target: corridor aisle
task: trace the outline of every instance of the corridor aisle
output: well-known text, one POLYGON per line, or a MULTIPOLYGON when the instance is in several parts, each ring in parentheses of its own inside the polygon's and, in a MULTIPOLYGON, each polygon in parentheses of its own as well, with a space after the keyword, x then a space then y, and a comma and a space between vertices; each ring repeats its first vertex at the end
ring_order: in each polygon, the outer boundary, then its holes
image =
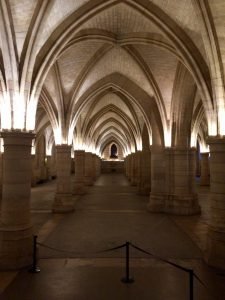
MULTIPOLYGON (((135 282, 131 284, 122 284, 121 279, 124 275, 124 267, 125 248, 113 251, 104 251, 121 245, 128 241, 141 248, 156 255, 192 269, 198 274, 209 287, 213 294, 217 295, 217 299, 224 299, 223 277, 202 263, 202 253, 190 238, 177 224, 170 216, 163 214, 151 214, 146 209, 148 197, 138 196, 136 187, 131 187, 124 175, 112 173, 100 176, 93 187, 87 187, 87 192, 84 196, 76 197, 75 212, 64 215, 52 215, 50 210, 54 195, 54 183, 49 183, 33 189, 31 206, 33 219, 38 238, 42 244, 39 248, 39 265, 42 271, 38 274, 31 274, 26 271, 20 271, 2 295, 1 299, 12 300, 22 299, 55 300, 61 299, 66 300, 119 300, 133 299, 170 300, 183 300, 188 299, 188 274, 136 250, 131 249, 131 275, 134 276, 135 282)), ((195 295, 197 300, 211 300, 210 295, 199 283, 195 282, 195 295)))
MULTIPOLYGON (((146 209, 148 198, 137 195, 137 188, 129 186, 129 183, 123 175, 114 174, 103 175, 97 180, 94 186, 88 189, 87 194, 77 200, 75 213, 67 215, 47 238, 45 243, 51 247, 69 251, 70 257, 88 256, 93 257, 123 257, 123 252, 107 252, 103 254, 97 254, 94 252, 104 249, 114 247, 129 241, 160 256, 171 258, 201 258, 201 253, 191 240, 174 224, 168 216, 161 214, 150 214, 146 209)), ((39 250, 42 258, 57 257, 65 257, 65 253, 49 250, 44 248, 39 250)), ((134 252, 134 255, 143 256, 141 253, 134 252)))

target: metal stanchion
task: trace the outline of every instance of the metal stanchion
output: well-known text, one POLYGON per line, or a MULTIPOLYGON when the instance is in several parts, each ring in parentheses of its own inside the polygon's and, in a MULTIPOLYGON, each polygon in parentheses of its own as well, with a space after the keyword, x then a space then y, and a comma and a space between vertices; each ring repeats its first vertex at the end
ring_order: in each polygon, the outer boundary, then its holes
POLYGON ((33 261, 31 269, 28 271, 31 273, 38 273, 40 272, 40 268, 37 265, 37 235, 36 235, 34 236, 33 237, 33 261))
POLYGON ((189 273, 189 290, 190 300, 194 300, 194 274, 193 270, 190 270, 189 273))
POLYGON ((125 245, 126 247, 126 276, 121 279, 122 282, 125 283, 133 283, 134 281, 134 280, 131 276, 130 278, 129 271, 129 249, 130 243, 128 242, 127 241, 125 245))

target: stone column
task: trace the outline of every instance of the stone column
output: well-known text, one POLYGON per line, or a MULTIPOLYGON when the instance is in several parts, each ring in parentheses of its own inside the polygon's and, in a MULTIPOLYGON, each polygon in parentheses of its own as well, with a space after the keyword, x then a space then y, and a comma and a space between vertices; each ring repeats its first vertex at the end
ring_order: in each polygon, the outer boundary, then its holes
POLYGON ((166 179, 165 172, 165 154, 164 147, 155 145, 154 145, 150 147, 151 155, 151 187, 150 198, 148 206, 148 210, 152 212, 164 212, 165 206, 166 191, 165 190, 166 179))
POLYGON ((48 178, 46 177, 48 176, 47 171, 46 161, 44 160, 42 163, 40 170, 40 176, 41 182, 45 182, 48 178))
POLYGON ((3 176, 3 188, 1 212, 0 235, 0 269, 16 269, 30 265, 32 261, 32 229, 30 211, 31 170, 31 152, 32 140, 35 134, 17 131, 12 131, 10 132, 2 132, 1 135, 4 140, 4 153, 3 176))
POLYGON ((127 178, 127 157, 124 157, 124 173, 127 178))
POLYGON ((129 154, 128 167, 128 178, 131 183, 132 173, 132 154, 129 154))
POLYGON ((3 161, 4 153, 1 153, 0 151, 0 203, 1 205, 2 193, 2 184, 3 170, 3 161))
POLYGON ((97 179, 99 175, 99 167, 98 162, 99 164, 99 159, 97 155, 95 155, 95 178, 97 179))
POLYGON ((126 164, 127 174, 126 175, 128 180, 130 181, 130 153, 126 158, 126 164))
POLYGON ((95 154, 92 153, 92 171, 93 183, 96 179, 96 167, 95 158, 95 154))
POLYGON ((166 150, 167 168, 166 166, 167 176, 167 196, 165 206, 165 211, 172 214, 185 215, 191 215, 200 213, 200 207, 198 203, 198 197, 196 191, 195 183, 196 167, 196 149, 192 148, 180 148, 169 148, 166 150))
POLYGON ((52 179, 51 166, 51 162, 52 158, 51 155, 47 155, 46 158, 46 171, 47 175, 46 173, 47 180, 51 180, 52 179))
POLYGON ((75 173, 73 189, 73 194, 77 195, 81 195, 85 193, 85 175, 84 171, 85 165, 85 151, 83 150, 76 150, 74 154, 76 155, 74 156, 75 162, 75 173))
POLYGON ((84 165, 85 172, 84 170, 85 174, 85 183, 88 187, 89 186, 93 185, 93 172, 92 168, 93 170, 92 154, 91 152, 85 152, 85 167, 84 165))
POLYGON ((71 157, 71 174, 75 174, 75 162, 74 158, 71 157))
POLYGON ((55 146, 56 152, 56 162, 57 182, 57 186, 56 191, 55 200, 53 204, 53 212, 58 213, 65 213, 70 212, 74 210, 74 204, 72 199, 71 186, 71 146, 67 145, 57 145, 55 146))
POLYGON ((134 174, 134 153, 131 153, 130 156, 130 179, 131 185, 133 185, 134 179, 133 180, 134 174))
POLYGON ((51 160, 51 171, 52 179, 55 179, 57 177, 56 162, 56 146, 54 146, 54 150, 52 151, 51 160))
POLYGON ((200 185, 207 186, 208 186, 210 182, 209 163, 209 153, 207 152, 205 153, 201 153, 201 172, 200 181, 200 185))
POLYGON ((32 187, 36 186, 37 182, 36 171, 35 165, 36 167, 36 161, 35 154, 32 154, 31 157, 31 167, 32 165, 31 170, 31 187, 32 187))
POLYGON ((137 184, 137 166, 136 153, 132 153, 131 156, 131 184, 132 186, 136 186, 137 184))
POLYGON ((140 186, 141 178, 141 165, 142 151, 137 151, 136 155, 137 171, 137 186, 140 186))
POLYGON ((101 158, 99 156, 95 156, 97 157, 97 176, 99 177, 101 174, 101 158))
POLYGON ((200 177, 201 173, 200 162, 200 147, 198 142, 197 141, 196 156, 196 176, 199 177, 200 177))
POLYGON ((215 267, 225 269, 225 138, 210 137, 208 141, 210 148, 210 218, 208 231, 207 248, 205 257, 208 263, 209 264, 215 267))
POLYGON ((140 165, 140 180, 138 188, 139 193, 142 195, 149 195, 151 187, 151 152, 149 151, 144 150, 141 152, 140 165))

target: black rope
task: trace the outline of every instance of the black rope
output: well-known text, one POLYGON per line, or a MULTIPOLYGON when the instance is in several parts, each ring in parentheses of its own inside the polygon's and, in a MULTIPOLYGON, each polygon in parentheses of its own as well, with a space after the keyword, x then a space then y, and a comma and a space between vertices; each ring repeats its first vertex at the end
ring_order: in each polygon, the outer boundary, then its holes
POLYGON ((212 293, 211 291, 203 281, 194 273, 194 276, 204 288, 208 291, 209 295, 212 299, 215 299, 215 297, 212 293))
POLYGON ((136 246, 131 243, 131 246, 136 249, 155 258, 161 261, 171 265, 188 273, 190 273, 192 270, 193 269, 189 269, 178 265, 165 259, 159 257, 151 253, 136 246))
POLYGON ((101 253, 113 251, 124 247, 126 246, 126 243, 123 244, 119 246, 104 250, 102 250, 95 253, 101 253))
POLYGON ((59 252, 71 254, 75 254, 78 255, 81 253, 76 253, 73 251, 69 251, 56 248, 43 244, 38 242, 37 244, 40 246, 41 246, 45 248, 59 252))
MULTIPOLYGON (((194 270, 190 269, 189 269, 176 264, 165 259, 163 259, 151 253, 136 246, 131 243, 130 244, 131 246, 136 249, 157 259, 161 261, 171 265, 188 273, 189 273, 194 270)), ((215 299, 215 297, 211 292, 204 282, 193 272, 194 277, 201 283, 208 292, 211 298, 214 299, 215 299)))
MULTIPOLYGON (((95 252, 81 253, 73 251, 69 251, 56 248, 55 248, 39 242, 37 242, 37 245, 41 246, 48 249, 64 253, 72 254, 78 256, 88 255, 95 254, 104 253, 120 249, 126 247, 126 243, 123 244, 112 248, 102 250, 95 252)), ((157 256, 129 242, 129 243, 133 248, 150 256, 158 260, 168 264, 172 266, 188 273, 192 272, 194 270, 187 268, 186 268, 177 264, 160 257, 157 256)), ((194 273, 193 272, 194 277, 202 284, 209 293, 210 297, 212 297, 214 300, 215 298, 211 292, 204 282, 194 273)))
POLYGON ((125 247, 126 245, 125 243, 121 245, 111 248, 94 252, 78 253, 80 252, 70 251, 61 249, 52 247, 48 245, 38 242, 37 243, 38 245, 48 249, 53 250, 59 252, 71 254, 78 256, 78 255, 81 256, 86 255, 97 254, 104 253, 112 251, 125 247))

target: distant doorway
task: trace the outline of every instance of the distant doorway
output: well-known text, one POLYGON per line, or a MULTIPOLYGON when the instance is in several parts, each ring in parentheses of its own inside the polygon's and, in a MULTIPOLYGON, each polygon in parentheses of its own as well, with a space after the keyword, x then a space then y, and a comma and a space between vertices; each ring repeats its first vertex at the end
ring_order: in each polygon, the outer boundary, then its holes
POLYGON ((117 147, 114 143, 113 145, 112 143, 111 150, 110 158, 118 158, 117 151, 117 147))

